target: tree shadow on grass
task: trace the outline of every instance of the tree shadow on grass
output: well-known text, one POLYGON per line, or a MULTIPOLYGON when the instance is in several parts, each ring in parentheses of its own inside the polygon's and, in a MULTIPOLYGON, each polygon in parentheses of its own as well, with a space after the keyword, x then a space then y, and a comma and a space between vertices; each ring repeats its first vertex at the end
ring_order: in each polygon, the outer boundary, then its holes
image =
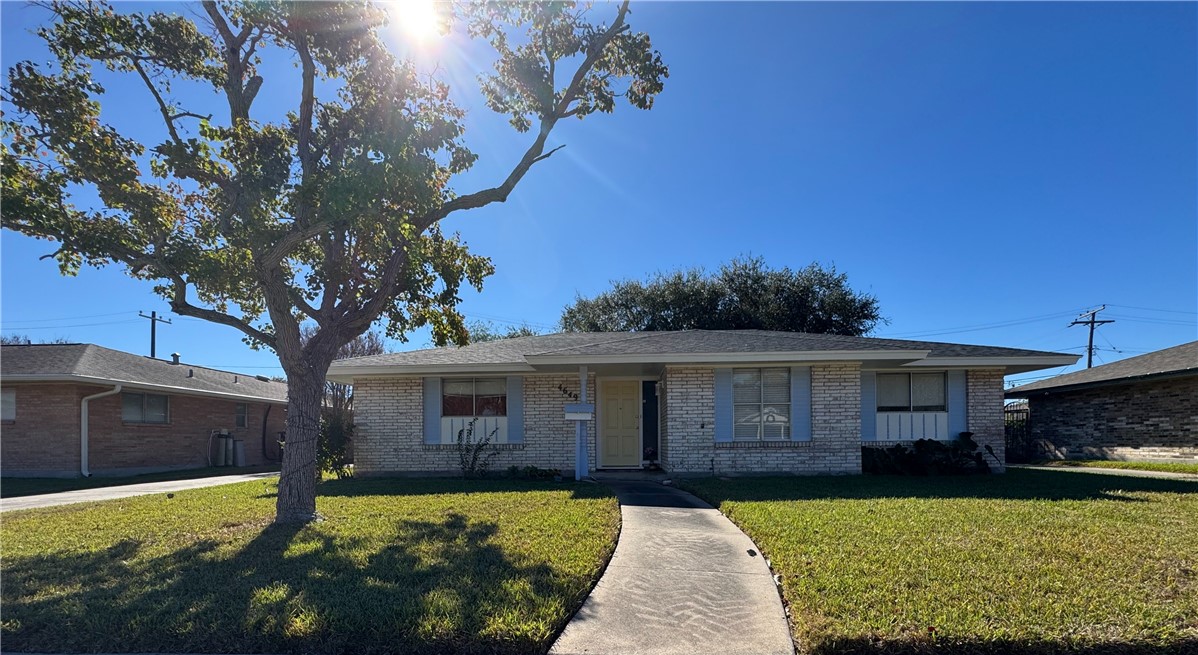
POLYGON ((1154 478, 1032 470, 1011 470, 1001 475, 931 476, 927 477, 883 475, 711 479, 701 478, 684 481, 682 485, 718 507, 722 502, 902 498, 947 499, 962 498, 1028 500, 1112 500, 1126 502, 1150 502, 1133 494, 1148 492, 1157 493, 1198 494, 1198 482, 1154 478))
POLYGON ((598 498, 611 496, 611 492, 601 485, 569 481, 563 482, 506 478, 497 476, 478 479, 467 479, 455 477, 365 477, 323 481, 318 486, 318 495, 329 497, 356 497, 374 495, 383 495, 391 497, 451 493, 472 493, 569 491, 574 498, 598 498))
POLYGON ((384 542, 322 531, 320 524, 306 527, 267 525, 245 545, 235 546, 203 538, 185 548, 158 554, 153 544, 126 540, 104 550, 87 553, 60 553, 14 559, 5 563, 3 637, 7 651, 68 652, 501 653, 542 653, 578 599, 579 581, 564 579, 544 563, 515 562, 492 541, 498 525, 451 512, 439 521, 398 521, 384 542))
POLYGON ((1011 639, 983 640, 948 640, 944 641, 918 640, 889 641, 863 637, 857 638, 839 637, 814 645, 807 650, 812 655, 1191 655, 1198 652, 1198 638, 1185 638, 1168 644, 1114 641, 1091 643, 1073 643, 1061 640, 1011 639))

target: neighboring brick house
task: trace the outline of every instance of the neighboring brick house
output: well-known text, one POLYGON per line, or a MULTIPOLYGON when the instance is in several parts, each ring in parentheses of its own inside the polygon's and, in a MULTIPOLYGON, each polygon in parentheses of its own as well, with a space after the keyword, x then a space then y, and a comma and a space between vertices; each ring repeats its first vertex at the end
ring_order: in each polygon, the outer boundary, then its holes
POLYGON ((204 467, 215 461, 218 439, 212 436, 222 430, 243 442, 245 465, 255 465, 279 460, 278 437, 285 428, 287 384, 257 377, 145 357, 88 344, 4 345, 0 351, 0 394, 4 403, 0 432, 0 476, 53 477, 88 475, 116 475, 204 467))
POLYGON ((498 451, 493 468, 533 466, 570 471, 580 477, 596 470, 642 468, 650 458, 674 474, 822 474, 861 473, 861 445, 886 445, 923 438, 949 440, 966 431, 1004 457, 1002 376, 1075 363, 1077 356, 1006 348, 797 333, 746 330, 619 333, 562 333, 344 360, 333 363, 328 379, 355 385, 355 468, 359 474, 446 473, 458 469, 457 434, 474 420, 476 434, 492 434, 498 451))
POLYGON ((1184 344, 1011 389, 1005 394, 1009 398, 1027 398, 1031 436, 1039 455, 1050 458, 1117 459, 1121 460, 1198 461, 1198 341, 1184 344))

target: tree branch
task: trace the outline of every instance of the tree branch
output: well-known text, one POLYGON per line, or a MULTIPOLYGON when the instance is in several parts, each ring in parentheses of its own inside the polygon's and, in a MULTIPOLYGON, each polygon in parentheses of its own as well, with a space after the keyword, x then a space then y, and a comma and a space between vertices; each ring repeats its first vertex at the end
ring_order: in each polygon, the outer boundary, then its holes
POLYGON ((236 328, 248 336, 274 349, 276 345, 276 341, 274 337, 255 328, 251 325, 242 320, 222 312, 193 305, 187 300, 187 282, 182 276, 173 273, 169 276, 172 281, 173 296, 169 301, 172 311, 178 314, 202 319, 236 328))

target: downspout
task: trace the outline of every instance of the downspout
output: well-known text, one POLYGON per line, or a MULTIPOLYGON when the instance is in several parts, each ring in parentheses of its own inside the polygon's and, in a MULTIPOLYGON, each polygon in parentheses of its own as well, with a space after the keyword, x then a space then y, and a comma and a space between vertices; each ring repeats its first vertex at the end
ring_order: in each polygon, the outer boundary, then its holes
POLYGON ((89 452, 89 434, 88 432, 89 420, 88 404, 90 400, 97 399, 116 394, 121 392, 123 386, 118 384, 112 389, 82 398, 81 403, 80 448, 80 471, 83 477, 90 477, 88 456, 89 452))

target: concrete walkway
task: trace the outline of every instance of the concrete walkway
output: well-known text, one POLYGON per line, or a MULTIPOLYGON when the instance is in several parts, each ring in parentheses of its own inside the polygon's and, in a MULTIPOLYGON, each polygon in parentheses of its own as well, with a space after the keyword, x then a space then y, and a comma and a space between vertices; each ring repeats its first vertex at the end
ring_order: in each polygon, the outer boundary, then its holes
POLYGON ((0 499, 0 512, 116 499, 160 493, 165 493, 265 479, 277 476, 279 472, 261 472, 255 473, 147 483, 70 491, 46 494, 0 499))
POLYGON ((1095 467, 1071 466, 1046 466, 1009 464, 1007 468, 1014 468, 1041 471, 1058 471, 1133 477, 1151 478, 1175 480, 1182 480, 1198 482, 1198 475, 1193 474, 1161 471, 1149 471, 1130 469, 1119 469, 1095 467))
POLYGON ((632 655, 691 655, 695 653, 790 655, 794 650, 782 603, 771 573, 753 542, 721 513, 690 494, 652 482, 610 482, 620 502, 623 522, 618 544, 608 568, 584 604, 551 649, 551 655, 611 654, 632 655))

